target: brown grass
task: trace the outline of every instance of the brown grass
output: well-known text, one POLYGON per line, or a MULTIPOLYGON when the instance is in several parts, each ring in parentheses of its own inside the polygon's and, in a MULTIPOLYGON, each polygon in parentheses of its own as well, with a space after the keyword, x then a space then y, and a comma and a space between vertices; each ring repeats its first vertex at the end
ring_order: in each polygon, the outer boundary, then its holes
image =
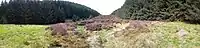
POLYGON ((103 16, 98 16, 88 20, 81 21, 80 24, 86 25, 84 26, 88 29, 86 30, 94 31, 98 31, 104 29, 109 29, 115 27, 115 25, 113 24, 122 22, 122 19, 116 16, 108 15, 101 15, 103 16))

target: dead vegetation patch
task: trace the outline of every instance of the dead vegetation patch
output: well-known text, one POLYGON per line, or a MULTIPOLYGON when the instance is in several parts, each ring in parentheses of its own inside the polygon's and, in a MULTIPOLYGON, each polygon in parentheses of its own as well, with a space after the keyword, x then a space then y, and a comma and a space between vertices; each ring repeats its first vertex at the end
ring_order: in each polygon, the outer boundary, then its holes
POLYGON ((77 25, 73 23, 56 23, 58 24, 53 24, 46 28, 47 31, 48 29, 52 31, 52 35, 60 35, 64 36, 69 34, 69 32, 76 33, 78 32, 76 30, 77 26, 77 25))
POLYGON ((151 26, 161 24, 164 22, 156 21, 147 21, 135 20, 130 20, 129 22, 129 26, 128 26, 125 28, 129 30, 130 29, 145 29, 151 26))
POLYGON ((58 35, 54 36, 54 43, 50 46, 53 47, 66 48, 89 48, 89 41, 88 43, 87 39, 90 35, 86 33, 77 33, 76 35, 72 35, 72 34, 65 36, 60 36, 58 35))
MULTIPOLYGON (((98 33, 99 33, 103 30, 102 29, 112 30, 108 32, 107 32, 106 36, 109 35, 107 36, 111 35, 115 37, 123 39, 123 38, 126 39, 130 37, 132 39, 136 38, 143 35, 140 34, 150 32, 148 28, 150 26, 154 24, 156 24, 160 22, 151 21, 147 21, 131 20, 121 20, 123 19, 116 17, 118 16, 111 16, 113 15, 107 16, 108 15, 104 15, 102 16, 98 16, 91 19, 78 22, 74 23, 70 22, 54 24, 47 28, 48 29, 52 30, 52 35, 57 35, 53 37, 55 38, 55 40, 54 44, 51 46, 60 46, 66 48, 81 48, 98 47, 103 47, 102 44, 106 43, 103 41, 102 40, 101 36, 98 35, 100 34, 96 34, 95 31, 98 33), (77 25, 76 23, 80 24, 78 25, 83 25, 85 27, 84 31, 80 31, 83 33, 80 33, 75 29, 77 29, 77 25), (93 34, 91 36, 91 33, 95 33, 93 34), (75 32, 76 34, 74 35, 75 32), (78 33, 76 33, 77 31, 78 33), (100 41, 99 39, 100 38, 100 41), (94 45, 95 44, 97 45, 94 45)), ((110 39, 106 37, 105 39, 110 39)))
POLYGON ((110 15, 101 15, 103 16, 98 16, 88 20, 80 21, 82 22, 78 23, 85 26, 87 30, 94 31, 98 31, 104 29, 109 29, 115 27, 115 23, 119 23, 122 22, 122 19, 116 16, 110 15))
POLYGON ((129 20, 128 23, 126 23, 123 25, 128 24, 128 26, 125 26, 125 29, 121 29, 121 30, 114 33, 116 37, 120 36, 124 36, 122 35, 126 36, 131 34, 134 35, 132 34, 137 35, 139 33, 146 33, 150 32, 149 26, 150 27, 155 25, 159 25, 163 23, 164 22, 156 21, 148 21, 134 20, 129 20))

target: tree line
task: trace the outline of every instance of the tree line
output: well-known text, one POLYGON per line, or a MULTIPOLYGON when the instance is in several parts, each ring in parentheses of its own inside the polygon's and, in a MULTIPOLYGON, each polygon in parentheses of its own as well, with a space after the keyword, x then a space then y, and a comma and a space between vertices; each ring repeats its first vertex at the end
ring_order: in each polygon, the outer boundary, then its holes
POLYGON ((121 17, 126 19, 141 20, 154 20, 171 21, 180 21, 192 23, 200 23, 200 0, 126 0, 124 5, 120 8, 113 12, 112 14, 117 15, 121 17))
POLYGON ((76 21, 86 19, 90 17, 94 17, 99 15, 101 14, 96 11, 90 8, 83 5, 82 5, 75 3, 66 1, 54 0, 45 0, 41 1, 37 0, 10 0, 9 2, 3 1, 1 2, 0 9, 0 23, 7 24, 51 24, 55 23, 64 22, 66 20, 71 20, 76 21))

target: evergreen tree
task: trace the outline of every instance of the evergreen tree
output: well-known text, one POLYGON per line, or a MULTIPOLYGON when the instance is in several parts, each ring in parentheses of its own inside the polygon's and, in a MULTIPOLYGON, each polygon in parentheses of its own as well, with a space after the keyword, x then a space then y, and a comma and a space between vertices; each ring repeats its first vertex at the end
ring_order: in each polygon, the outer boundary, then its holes
POLYGON ((83 5, 78 4, 66 1, 52 0, 46 0, 42 1, 36 0, 10 0, 9 3, 5 2, 4 1, 0 7, 0 21, 3 21, 1 22, 0 23, 6 23, 23 24, 47 24, 63 22, 67 19, 75 20, 76 21, 81 19, 85 19, 89 17, 91 14, 93 17, 96 16, 101 15, 96 11, 83 5))
POLYGON ((117 15, 123 18, 129 19, 140 20, 157 20, 174 21, 182 21, 194 23, 200 23, 200 0, 126 0, 124 5, 119 9, 112 13, 112 14, 117 15))

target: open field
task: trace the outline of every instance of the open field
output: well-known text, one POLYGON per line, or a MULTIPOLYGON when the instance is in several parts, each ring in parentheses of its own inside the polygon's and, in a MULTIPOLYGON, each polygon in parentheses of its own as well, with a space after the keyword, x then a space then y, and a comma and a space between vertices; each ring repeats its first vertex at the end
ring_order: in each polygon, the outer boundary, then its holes
MULTIPOLYGON (((124 29, 123 31, 116 31, 113 29, 108 30, 104 30, 96 31, 97 33, 94 34, 87 38, 87 39, 91 38, 90 42, 88 43, 90 47, 91 48, 98 48, 96 47, 103 48, 101 47, 108 48, 199 48, 200 46, 200 25, 194 24, 189 24, 181 22, 164 22, 164 23, 156 25, 151 26, 145 29, 149 29, 147 30, 143 29, 141 30, 128 30, 124 29), (182 32, 179 31, 182 30, 182 32), (91 42, 92 39, 93 42, 91 42), (98 45, 99 44, 101 45, 98 45)), ((48 48, 54 41, 53 37, 52 36, 51 37, 49 32, 44 30, 47 26, 39 25, 13 25, 1 24, 0 27, 0 48, 48 48)), ((81 33, 85 32, 85 31, 84 27, 81 26, 80 25, 78 29, 81 33)), ((85 46, 85 43, 81 43, 83 44, 78 44, 80 45, 84 44, 85 46)), ((81 42, 79 41, 78 41, 77 42, 81 42)), ((85 39, 84 41, 86 41, 85 39)), ((73 41, 75 42, 77 41, 73 41)))

